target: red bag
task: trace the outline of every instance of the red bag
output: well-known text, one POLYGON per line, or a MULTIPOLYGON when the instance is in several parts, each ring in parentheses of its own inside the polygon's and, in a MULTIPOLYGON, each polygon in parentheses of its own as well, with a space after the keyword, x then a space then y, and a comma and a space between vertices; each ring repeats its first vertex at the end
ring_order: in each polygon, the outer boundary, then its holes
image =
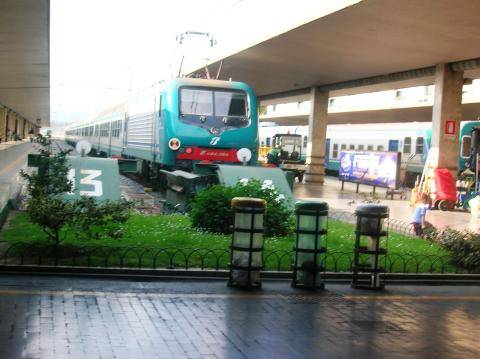
POLYGON ((436 200, 449 200, 456 203, 457 197, 456 183, 454 178, 448 169, 443 169, 437 168, 435 171, 436 200))

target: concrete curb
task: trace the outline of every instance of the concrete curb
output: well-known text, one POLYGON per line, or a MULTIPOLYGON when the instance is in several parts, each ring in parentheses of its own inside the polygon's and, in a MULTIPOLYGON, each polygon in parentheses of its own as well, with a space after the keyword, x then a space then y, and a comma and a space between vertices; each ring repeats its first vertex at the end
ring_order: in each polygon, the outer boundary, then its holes
MULTIPOLYGON (((193 280, 198 279, 221 280, 226 280, 229 275, 229 270, 173 269, 140 269, 118 268, 101 268, 79 267, 56 266, 12 265, 5 264, 0 266, 0 274, 46 275, 63 276, 98 277, 141 280, 145 279, 149 280, 153 279, 162 280, 193 280)), ((388 273, 385 278, 388 282, 393 284, 456 285, 480 285, 480 274, 437 274, 423 273, 419 274, 401 273, 388 273)), ((326 283, 350 283, 352 278, 352 272, 329 272, 325 273, 326 283)), ((262 278, 268 280, 290 280, 292 273, 287 271, 266 271, 262 273, 262 278)))

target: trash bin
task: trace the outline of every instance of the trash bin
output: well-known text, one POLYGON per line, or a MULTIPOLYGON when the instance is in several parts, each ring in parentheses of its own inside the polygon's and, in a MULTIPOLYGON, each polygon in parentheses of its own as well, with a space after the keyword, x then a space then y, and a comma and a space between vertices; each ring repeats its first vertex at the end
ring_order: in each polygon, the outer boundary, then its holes
POLYGON ((381 262, 386 266, 386 261, 388 234, 385 221, 388 217, 389 213, 389 208, 383 205, 369 204, 358 206, 355 212, 357 218, 355 234, 354 259, 352 287, 356 288, 373 289, 383 289, 385 284, 384 277, 380 274, 385 272, 385 268, 380 266, 381 262), (385 238, 382 248, 382 238, 385 238))
POLYGON ((237 197, 232 199, 231 205, 234 212, 234 224, 231 247, 229 286, 252 288, 261 286, 260 272, 263 268, 263 236, 264 228, 263 226, 266 203, 264 199, 237 197))
POLYGON ((324 288, 324 279, 321 274, 324 270, 327 239, 328 213, 329 208, 327 203, 319 201, 297 201, 295 206, 296 224, 296 231, 292 269, 293 273, 292 286, 310 289, 324 288))

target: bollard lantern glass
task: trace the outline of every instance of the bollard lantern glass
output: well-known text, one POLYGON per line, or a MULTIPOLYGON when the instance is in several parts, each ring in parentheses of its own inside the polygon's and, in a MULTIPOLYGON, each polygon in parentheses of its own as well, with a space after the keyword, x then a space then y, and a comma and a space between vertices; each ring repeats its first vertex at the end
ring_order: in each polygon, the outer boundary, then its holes
POLYGON ((263 227, 266 204, 265 200, 256 198, 237 197, 232 199, 231 203, 234 214, 234 226, 232 238, 230 264, 230 275, 228 285, 233 286, 252 288, 261 286, 260 271, 263 267, 263 237, 264 227, 263 227))
POLYGON ((321 277, 321 273, 324 269, 327 239, 328 211, 329 208, 327 203, 318 201, 297 201, 295 206, 296 224, 296 236, 294 249, 292 269, 293 271, 292 286, 312 289, 324 287, 324 281, 321 277))
POLYGON ((385 268, 380 266, 382 261, 385 267, 386 261, 388 234, 385 220, 388 218, 389 210, 388 206, 373 204, 359 205, 355 212, 357 218, 355 236, 354 258, 352 287, 356 288, 375 289, 380 289, 385 287, 384 277, 380 274, 385 272, 385 268))

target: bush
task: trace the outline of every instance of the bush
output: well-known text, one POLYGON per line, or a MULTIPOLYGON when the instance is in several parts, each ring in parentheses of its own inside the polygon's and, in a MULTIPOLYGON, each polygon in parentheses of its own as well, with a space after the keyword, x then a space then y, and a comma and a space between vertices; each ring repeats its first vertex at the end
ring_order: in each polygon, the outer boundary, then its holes
POLYGON ((203 229, 215 233, 229 233, 232 224, 233 213, 230 204, 232 198, 234 197, 232 188, 221 185, 213 185, 202 191, 197 194, 192 204, 190 215, 193 227, 203 229))
POLYGON ((96 203, 95 198, 83 196, 79 199, 72 202, 74 210, 73 216, 68 226, 74 229, 77 239, 100 239, 104 237, 117 239, 123 235, 121 224, 125 223, 130 218, 133 203, 124 200, 120 201, 105 201, 101 203, 96 203))
POLYGON ((431 241, 436 242, 451 252, 452 261, 456 265, 469 271, 480 271, 480 234, 469 231, 459 231, 448 228, 441 232, 435 231, 431 231, 426 238, 431 241))
POLYGON ((269 237, 272 236, 284 236, 291 232, 293 228, 293 213, 284 195, 278 192, 270 181, 261 182, 257 180, 248 180, 244 179, 233 187, 228 187, 221 185, 214 185, 198 193, 193 201, 190 215, 194 227, 217 233, 230 233, 233 222, 233 213, 231 207, 231 200, 235 197, 251 197, 264 199, 267 203, 265 219, 265 235, 269 237))

